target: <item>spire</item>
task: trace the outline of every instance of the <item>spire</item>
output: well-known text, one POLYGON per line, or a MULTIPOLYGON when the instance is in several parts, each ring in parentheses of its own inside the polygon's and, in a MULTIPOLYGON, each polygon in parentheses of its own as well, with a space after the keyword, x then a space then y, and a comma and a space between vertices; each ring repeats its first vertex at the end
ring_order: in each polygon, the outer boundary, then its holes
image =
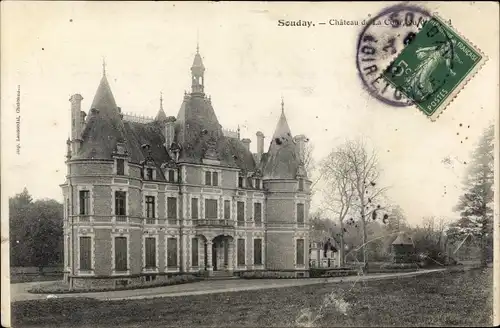
POLYGON ((102 66, 103 72, 103 76, 106 76, 106 64, 105 59, 103 56, 102 66))
POLYGON ((196 93, 203 94, 204 90, 204 73, 205 69, 201 56, 199 52, 199 44, 197 40, 197 49, 191 69, 192 79, 192 93, 196 93))
POLYGON ((199 29, 197 29, 197 52, 195 53, 199 54, 199 29))
POLYGON ((266 178, 283 179, 295 179, 298 168, 300 163, 297 152, 297 148, 294 142, 284 111, 284 101, 282 97, 281 106, 282 110, 274 132, 268 152, 268 157, 263 168, 263 173, 266 178))
POLYGON ((156 116, 155 120, 158 121, 163 121, 167 119, 167 117, 164 111, 163 106, 163 101, 162 92, 160 92, 160 108, 156 116))

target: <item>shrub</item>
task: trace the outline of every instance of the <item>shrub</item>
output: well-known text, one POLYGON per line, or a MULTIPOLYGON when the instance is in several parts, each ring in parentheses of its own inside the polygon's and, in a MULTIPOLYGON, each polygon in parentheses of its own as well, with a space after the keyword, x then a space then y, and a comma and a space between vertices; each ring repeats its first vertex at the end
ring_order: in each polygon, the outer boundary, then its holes
POLYGON ((133 283, 127 286, 105 287, 85 288, 81 288, 70 290, 68 285, 50 285, 31 288, 28 292, 36 294, 57 294, 76 293, 97 292, 101 292, 123 290, 142 289, 147 288, 167 286, 191 282, 195 282, 203 279, 194 275, 177 275, 163 280, 146 282, 138 283, 133 283))

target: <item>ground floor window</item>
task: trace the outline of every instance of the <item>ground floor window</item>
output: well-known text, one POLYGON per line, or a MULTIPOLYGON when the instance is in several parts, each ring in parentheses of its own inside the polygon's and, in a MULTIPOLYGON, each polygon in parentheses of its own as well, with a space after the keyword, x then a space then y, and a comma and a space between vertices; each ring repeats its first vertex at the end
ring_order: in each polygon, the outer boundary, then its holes
POLYGON ((238 266, 244 266, 245 264, 245 239, 238 239, 237 242, 237 262, 238 266))
POLYGON ((296 264, 299 265, 304 265, 305 263, 304 245, 305 245, 304 239, 297 239, 296 242, 296 264))
POLYGON ((128 269, 128 256, 127 251, 128 253, 127 244, 127 237, 115 237, 115 271, 127 271, 128 269))
POLYGON ((262 265, 262 239, 254 239, 254 264, 257 265, 262 265))
POLYGON ((178 263, 177 258, 177 238, 168 238, 167 241, 167 267, 173 267, 171 268, 177 267, 178 263))
POLYGON ((197 267, 199 264, 199 249, 198 238, 192 238, 192 243, 191 248, 192 252, 192 265, 190 266, 197 267))
POLYGON ((83 237, 80 237, 80 270, 91 270, 91 237, 87 236, 83 237))
POLYGON ((157 265, 156 264, 156 238, 152 237, 146 237, 145 240, 145 268, 148 269, 155 269, 157 265))

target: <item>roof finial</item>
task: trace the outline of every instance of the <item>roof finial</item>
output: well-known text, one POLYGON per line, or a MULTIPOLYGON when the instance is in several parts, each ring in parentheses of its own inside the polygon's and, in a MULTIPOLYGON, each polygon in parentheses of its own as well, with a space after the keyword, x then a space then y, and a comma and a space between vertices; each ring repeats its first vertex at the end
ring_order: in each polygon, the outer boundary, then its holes
POLYGON ((197 54, 199 54, 199 29, 197 29, 197 54))
POLYGON ((281 105, 282 113, 284 113, 284 100, 282 95, 281 97, 281 105))
POLYGON ((106 64, 104 56, 103 58, 102 66, 103 68, 103 76, 107 75, 106 74, 106 64))
POLYGON ((160 110, 163 110, 163 100, 162 93, 160 90, 160 110))

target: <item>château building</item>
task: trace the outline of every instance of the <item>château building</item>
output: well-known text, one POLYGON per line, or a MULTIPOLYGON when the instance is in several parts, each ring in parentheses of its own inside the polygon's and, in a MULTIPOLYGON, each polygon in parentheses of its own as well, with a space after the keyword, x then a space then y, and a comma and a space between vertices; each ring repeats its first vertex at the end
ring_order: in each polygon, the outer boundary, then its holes
POLYGON ((264 152, 264 133, 256 132, 257 153, 250 152, 251 139, 240 139, 240 132, 227 132, 219 123, 210 98, 204 92, 205 67, 198 49, 191 70, 191 92, 184 94, 182 104, 176 116, 167 116, 160 99, 160 108, 154 120, 125 115, 117 105, 106 76, 105 68, 88 114, 82 111, 82 95, 71 95, 71 138, 67 142, 67 176, 62 188, 65 201, 64 244, 65 279, 74 287, 103 286, 158 279, 177 273, 205 271, 210 275, 250 270, 283 270, 295 272, 297 276, 307 275, 309 259, 308 216, 310 183, 304 167, 304 147, 307 140, 303 135, 293 137, 285 116, 283 99, 281 103, 281 113, 268 149, 264 152))

